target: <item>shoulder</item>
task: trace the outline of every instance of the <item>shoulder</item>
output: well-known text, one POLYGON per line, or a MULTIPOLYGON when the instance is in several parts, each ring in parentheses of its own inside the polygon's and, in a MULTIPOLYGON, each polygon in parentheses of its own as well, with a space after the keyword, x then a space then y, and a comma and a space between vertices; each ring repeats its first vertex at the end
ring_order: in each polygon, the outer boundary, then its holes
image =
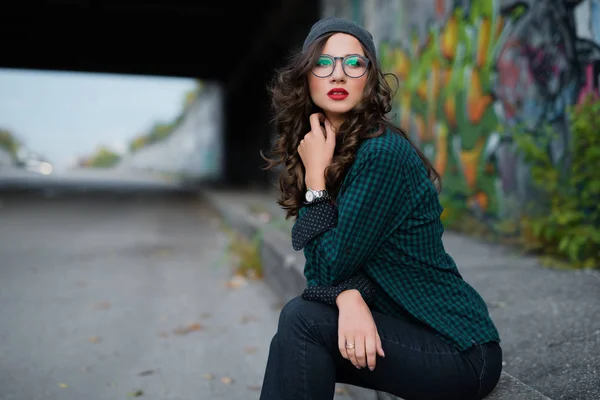
POLYGON ((360 163, 365 161, 384 160, 388 163, 392 162, 401 168, 406 163, 418 156, 410 142, 403 136, 389 129, 387 129, 383 134, 377 137, 365 140, 358 149, 357 154, 356 161, 360 163))

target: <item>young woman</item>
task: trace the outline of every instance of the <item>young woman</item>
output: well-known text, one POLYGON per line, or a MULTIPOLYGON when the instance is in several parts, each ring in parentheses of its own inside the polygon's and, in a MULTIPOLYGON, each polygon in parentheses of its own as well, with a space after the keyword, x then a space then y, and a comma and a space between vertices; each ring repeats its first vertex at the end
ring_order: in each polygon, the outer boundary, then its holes
POLYGON ((499 380, 502 367, 502 354, 498 332, 481 297, 461 276, 453 259, 445 251, 442 241, 441 207, 439 201, 439 176, 418 148, 414 147, 403 130, 393 124, 388 116, 393 94, 376 59, 376 51, 371 34, 353 22, 337 18, 327 18, 317 22, 307 36, 303 48, 276 77, 272 89, 276 125, 279 135, 267 168, 283 165, 279 182, 281 193, 278 203, 296 220, 292 230, 292 243, 296 250, 303 249, 306 260, 304 272, 308 285, 302 295, 289 301, 281 312, 277 331, 272 340, 260 400, 333 399, 336 381, 390 393, 407 400, 418 399, 481 399, 491 392, 499 380))

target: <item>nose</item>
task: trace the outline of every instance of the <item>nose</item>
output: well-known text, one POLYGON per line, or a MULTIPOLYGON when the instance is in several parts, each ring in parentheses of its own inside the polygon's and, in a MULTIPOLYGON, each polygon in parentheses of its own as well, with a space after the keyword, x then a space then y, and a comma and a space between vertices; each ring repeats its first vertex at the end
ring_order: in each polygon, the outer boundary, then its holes
POLYGON ((342 82, 346 80, 346 76, 343 70, 342 61, 342 60, 337 59, 339 60, 335 60, 335 67, 333 72, 330 77, 331 82, 342 82))

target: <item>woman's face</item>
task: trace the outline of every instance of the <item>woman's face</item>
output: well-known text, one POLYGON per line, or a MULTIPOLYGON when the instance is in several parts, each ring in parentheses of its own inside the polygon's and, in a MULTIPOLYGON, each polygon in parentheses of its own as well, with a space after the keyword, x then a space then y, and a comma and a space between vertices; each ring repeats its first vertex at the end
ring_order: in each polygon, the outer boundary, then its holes
MULTIPOLYGON (((345 119, 345 114, 357 105, 361 99, 367 80, 368 72, 357 78, 350 77, 343 71, 341 58, 333 61, 335 67, 332 74, 326 77, 319 77, 309 71, 308 82, 311 98, 315 105, 322 109, 327 117, 337 129, 345 119)), ((365 54, 359 41, 353 36, 342 33, 336 33, 328 39, 322 51, 322 56, 343 57, 350 55, 359 55, 366 58, 365 54)), ((346 59, 345 71, 354 76, 358 76, 366 67, 360 58, 346 59)), ((317 74, 323 76, 330 72, 332 60, 321 56, 313 70, 317 74)))

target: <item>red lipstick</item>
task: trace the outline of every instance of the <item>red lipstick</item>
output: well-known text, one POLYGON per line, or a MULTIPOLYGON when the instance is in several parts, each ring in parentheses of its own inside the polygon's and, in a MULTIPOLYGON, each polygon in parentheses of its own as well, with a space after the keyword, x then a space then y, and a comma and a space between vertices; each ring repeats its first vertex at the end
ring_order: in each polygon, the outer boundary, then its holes
POLYGON ((328 93, 328 95, 331 99, 336 100, 343 100, 348 97, 348 93, 345 89, 341 88, 332 88, 328 93))

